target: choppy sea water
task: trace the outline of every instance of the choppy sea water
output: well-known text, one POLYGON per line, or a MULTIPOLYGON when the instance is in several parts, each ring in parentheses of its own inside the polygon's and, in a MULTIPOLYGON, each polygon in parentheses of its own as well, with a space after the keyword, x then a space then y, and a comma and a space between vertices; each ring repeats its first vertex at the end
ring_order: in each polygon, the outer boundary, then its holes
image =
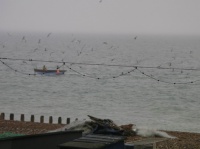
POLYGON ((138 126, 166 130, 194 132, 200 132, 200 113, 199 109, 200 103, 199 97, 200 79, 200 37, 196 36, 182 36, 124 35, 86 35, 70 34, 42 33, 38 34, 32 33, 0 33, 0 58, 11 58, 16 60, 9 60, 1 59, 0 70, 0 112, 4 112, 5 114, 14 113, 16 117, 24 113, 27 121, 33 113, 39 121, 39 116, 44 115, 48 120, 48 116, 61 117, 65 120, 68 116, 72 120, 76 118, 81 119, 88 119, 87 115, 90 115, 101 118, 110 118, 118 124, 124 124, 133 123, 138 126), (41 68, 44 64, 49 69, 55 69, 58 64, 60 66, 65 63, 55 63, 58 62, 67 62, 60 68, 68 71, 64 75, 56 76, 25 75, 34 73, 33 68, 41 68), (128 66, 138 66, 137 69, 128 66), (101 64, 99 65, 87 65, 89 64, 101 64), (29 61, 31 59, 40 61, 29 61), (160 68, 170 68, 168 69, 158 69, 160 68), (52 61, 50 62, 43 62, 41 61, 52 61))

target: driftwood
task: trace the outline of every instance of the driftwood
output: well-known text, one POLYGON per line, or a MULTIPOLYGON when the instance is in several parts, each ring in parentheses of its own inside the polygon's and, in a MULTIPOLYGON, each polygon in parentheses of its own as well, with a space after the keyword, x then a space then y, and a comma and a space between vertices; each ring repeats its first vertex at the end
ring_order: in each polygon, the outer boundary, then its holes
POLYGON ((135 133, 132 128, 133 124, 119 126, 115 124, 112 120, 108 119, 102 119, 98 118, 88 115, 88 116, 92 121, 93 123, 97 125, 97 126, 93 132, 94 133, 112 134, 127 136, 134 135, 135 135, 135 133))

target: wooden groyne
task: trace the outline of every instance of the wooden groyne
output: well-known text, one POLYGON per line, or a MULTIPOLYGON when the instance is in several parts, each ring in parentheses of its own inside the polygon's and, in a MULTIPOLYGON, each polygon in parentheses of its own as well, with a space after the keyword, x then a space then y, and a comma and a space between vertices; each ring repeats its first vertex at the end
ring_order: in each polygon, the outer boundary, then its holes
MULTIPOLYGON (((9 119, 5 119, 5 113, 0 113, 0 120, 9 120, 14 121, 15 119, 14 120, 15 116, 14 113, 10 113, 9 115, 9 119)), ((66 124, 70 124, 70 118, 66 118, 66 121, 63 123, 62 118, 63 117, 58 117, 57 122, 57 124, 66 124)), ((21 114, 20 117, 20 118, 21 119, 17 120, 18 121, 24 122, 25 120, 25 114, 21 114)), ((53 124, 53 116, 49 116, 48 120, 48 124, 53 124)), ((30 117, 30 121, 28 122, 35 122, 35 115, 31 115, 30 117)), ((44 123, 44 116, 40 116, 39 123, 44 123)))

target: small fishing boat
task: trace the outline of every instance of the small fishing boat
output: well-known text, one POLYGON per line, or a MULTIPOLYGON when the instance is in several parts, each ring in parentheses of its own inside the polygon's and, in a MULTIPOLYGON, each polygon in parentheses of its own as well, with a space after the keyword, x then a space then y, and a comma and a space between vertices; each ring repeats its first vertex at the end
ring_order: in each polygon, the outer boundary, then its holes
POLYGON ((62 75, 67 71, 65 70, 57 70, 59 69, 54 70, 50 70, 38 69, 34 69, 34 70, 37 74, 46 75, 62 75))

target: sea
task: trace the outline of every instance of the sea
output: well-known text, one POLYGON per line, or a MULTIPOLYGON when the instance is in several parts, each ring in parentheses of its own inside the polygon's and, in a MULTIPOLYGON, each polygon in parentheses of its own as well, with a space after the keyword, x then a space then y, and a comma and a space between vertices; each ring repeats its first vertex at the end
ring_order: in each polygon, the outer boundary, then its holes
POLYGON ((14 113, 15 119, 19 119, 21 114, 25 114, 25 120, 30 122, 30 116, 35 114, 35 121, 39 121, 40 116, 44 116, 46 122, 51 115, 55 124, 59 116, 65 122, 68 117, 72 121, 77 120, 89 119, 88 115, 103 119, 112 119, 117 125, 134 124, 138 127, 142 127, 163 130, 191 132, 195 132, 200 133, 200 60, 200 36, 194 35, 176 35, 126 34, 88 34, 66 33, 56 33, 52 32, 48 33, 14 32, 0 32, 0 113, 5 113, 6 119, 9 119, 9 114, 14 113), (66 71, 64 75, 39 75, 34 72, 34 68, 42 68, 44 64, 49 69, 56 69, 57 66, 66 71))

